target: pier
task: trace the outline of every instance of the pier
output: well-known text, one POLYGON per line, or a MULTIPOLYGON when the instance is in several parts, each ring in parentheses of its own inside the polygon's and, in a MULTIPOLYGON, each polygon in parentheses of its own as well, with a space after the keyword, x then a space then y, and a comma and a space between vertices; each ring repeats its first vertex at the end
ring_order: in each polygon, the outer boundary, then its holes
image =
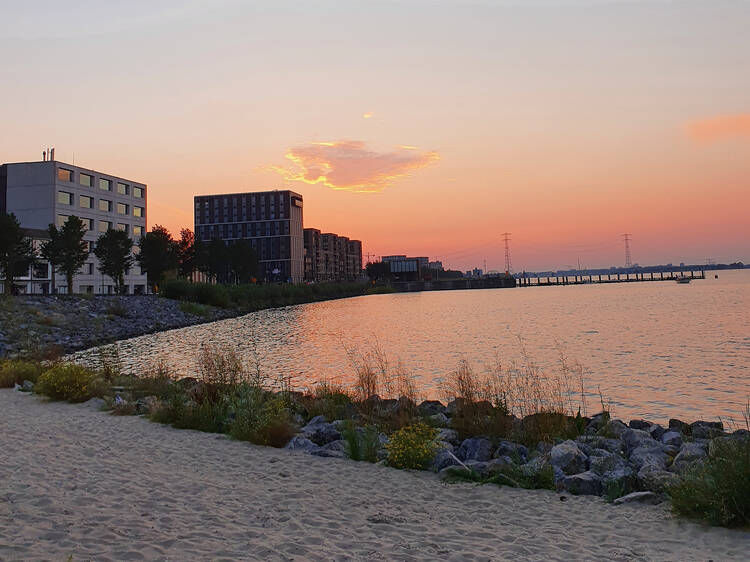
POLYGON ((644 272, 599 274, 587 274, 564 276, 532 277, 519 277, 516 285, 522 287, 539 286, 550 286, 596 284, 639 282, 662 281, 676 281, 681 278, 696 279, 705 279, 705 270, 695 271, 644 272))

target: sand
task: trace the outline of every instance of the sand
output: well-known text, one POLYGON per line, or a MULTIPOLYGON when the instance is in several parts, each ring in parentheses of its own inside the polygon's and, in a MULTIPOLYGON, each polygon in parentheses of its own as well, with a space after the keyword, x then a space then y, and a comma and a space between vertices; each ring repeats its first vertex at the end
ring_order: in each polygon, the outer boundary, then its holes
POLYGON ((347 460, 322 458, 232 441, 216 435, 170 428, 136 417, 115 417, 83 405, 44 402, 39 398, 10 390, 0 390, 0 560, 151 560, 741 560, 750 557, 750 532, 713 528, 672 518, 666 505, 611 506, 600 498, 568 496, 566 502, 551 491, 525 491, 488 485, 442 484, 434 474, 402 471, 347 460))

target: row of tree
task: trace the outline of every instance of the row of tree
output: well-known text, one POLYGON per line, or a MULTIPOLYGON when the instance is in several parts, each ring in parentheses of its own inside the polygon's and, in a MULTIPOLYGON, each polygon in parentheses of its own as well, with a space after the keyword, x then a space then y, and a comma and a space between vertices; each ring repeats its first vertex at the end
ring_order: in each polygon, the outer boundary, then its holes
MULTIPOLYGON (((136 251, 133 251, 133 242, 125 231, 110 229, 97 238, 93 251, 98 260, 98 271, 112 279, 117 293, 124 293, 124 275, 136 262, 147 276, 149 284, 155 292, 166 277, 178 276, 190 279, 197 270, 220 283, 243 283, 254 282, 258 271, 258 255, 246 240, 227 246, 221 239, 205 243, 195 240, 193 232, 187 228, 181 230, 179 239, 175 240, 166 228, 157 225, 137 241, 136 251)), ((68 295, 73 293, 73 279, 87 261, 90 243, 84 240, 87 229, 83 221, 76 216, 69 216, 61 228, 51 223, 47 230, 47 239, 36 250, 15 216, 11 214, 0 214, 0 272, 5 280, 4 287, 7 294, 12 292, 14 279, 25 273, 32 264, 41 260, 49 262, 52 268, 52 293, 56 292, 54 271, 65 276, 68 295)))

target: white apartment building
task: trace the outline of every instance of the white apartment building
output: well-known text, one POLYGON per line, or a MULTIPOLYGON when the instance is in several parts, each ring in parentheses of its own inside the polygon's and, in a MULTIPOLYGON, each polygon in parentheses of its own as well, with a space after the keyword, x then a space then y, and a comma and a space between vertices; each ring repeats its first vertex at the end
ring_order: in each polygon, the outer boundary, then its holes
MULTIPOLYGON (((123 230, 136 242, 146 231, 147 203, 147 187, 143 183, 53 160, 44 160, 35 162, 13 163, 0 165, 0 212, 13 213, 35 241, 35 247, 44 239, 44 232, 52 222, 59 227, 72 215, 80 217, 88 228, 84 239, 90 246, 89 258, 74 279, 73 288, 75 293, 111 294, 115 291, 112 279, 100 273, 97 268, 98 261, 93 252, 96 239, 109 228, 123 230)), ((31 267, 27 275, 16 280, 17 289, 28 294, 43 294, 51 292, 51 271, 47 264, 41 263, 31 267)), ((147 285, 146 276, 136 263, 126 274, 125 283, 128 294, 146 293, 147 285)), ((67 290, 64 276, 57 274, 55 280, 57 294, 64 294, 67 290)))

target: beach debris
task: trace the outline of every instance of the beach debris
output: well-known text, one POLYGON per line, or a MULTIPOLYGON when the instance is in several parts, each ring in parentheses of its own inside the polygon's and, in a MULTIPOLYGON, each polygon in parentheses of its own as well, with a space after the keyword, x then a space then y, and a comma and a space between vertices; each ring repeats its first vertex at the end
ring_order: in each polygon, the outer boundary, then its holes
POLYGON ((633 492, 616 499, 613 501, 614 505, 621 505, 631 503, 639 503, 656 504, 661 502, 661 498, 656 493, 649 491, 641 491, 639 492, 633 492))

